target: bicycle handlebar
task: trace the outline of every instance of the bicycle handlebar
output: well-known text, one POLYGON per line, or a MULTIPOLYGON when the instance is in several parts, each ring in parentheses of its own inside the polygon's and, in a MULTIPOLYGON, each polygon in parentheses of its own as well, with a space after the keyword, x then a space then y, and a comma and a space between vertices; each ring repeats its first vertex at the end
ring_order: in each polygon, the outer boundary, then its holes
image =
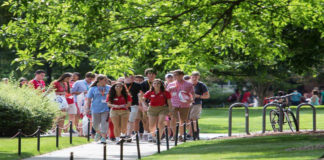
POLYGON ((266 98, 266 100, 275 100, 287 98, 293 95, 294 94, 286 94, 288 95, 281 96, 277 96, 266 98))

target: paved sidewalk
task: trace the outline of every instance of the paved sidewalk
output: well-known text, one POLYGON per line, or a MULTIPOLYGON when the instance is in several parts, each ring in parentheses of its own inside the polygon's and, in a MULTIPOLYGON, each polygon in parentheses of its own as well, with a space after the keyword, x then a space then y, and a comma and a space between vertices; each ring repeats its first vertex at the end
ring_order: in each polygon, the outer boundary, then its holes
MULTIPOLYGON (((68 160, 72 151, 74 154, 74 159, 79 160, 77 159, 88 160, 103 160, 103 145, 95 142, 92 143, 73 147, 60 150, 30 158, 26 159, 27 160, 68 160)), ((124 159, 127 160, 133 159, 137 159, 137 151, 136 140, 131 143, 124 143, 124 159)), ((157 146, 155 143, 151 143, 140 141, 140 146, 141 156, 143 157, 151 155, 157 153, 157 146)), ((116 145, 115 142, 110 142, 110 140, 107 144, 107 159, 120 159, 120 145, 116 145)), ((200 133, 200 140, 206 140, 214 138, 227 136, 227 134, 208 134, 200 133)), ((163 140, 160 149, 161 147, 161 152, 166 150, 166 144, 163 140)), ((170 148, 174 147, 174 141, 170 141, 170 148)))

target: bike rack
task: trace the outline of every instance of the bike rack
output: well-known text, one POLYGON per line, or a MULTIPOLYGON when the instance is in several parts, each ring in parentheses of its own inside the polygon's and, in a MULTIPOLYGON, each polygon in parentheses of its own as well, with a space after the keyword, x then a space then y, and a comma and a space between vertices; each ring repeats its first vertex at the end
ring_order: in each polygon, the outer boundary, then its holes
POLYGON ((297 107, 296 114, 297 124, 296 131, 299 131, 300 127, 299 129, 300 125, 299 125, 300 123, 299 122, 300 108, 303 106, 310 106, 312 108, 313 112, 313 130, 315 133, 316 129, 316 108, 311 104, 305 103, 301 103, 303 104, 299 104, 297 107))
POLYGON ((275 106, 275 107, 279 108, 279 132, 282 132, 283 128, 283 111, 282 107, 278 104, 274 103, 270 103, 266 104, 263 108, 263 113, 262 128, 262 133, 265 133, 266 127, 266 111, 267 107, 271 106, 275 106))
POLYGON ((242 103, 236 103, 232 104, 229 108, 229 121, 228 136, 231 136, 232 134, 232 108, 235 107, 244 107, 245 109, 245 124, 246 134, 250 135, 248 134, 250 134, 249 131, 249 110, 247 105, 242 103))

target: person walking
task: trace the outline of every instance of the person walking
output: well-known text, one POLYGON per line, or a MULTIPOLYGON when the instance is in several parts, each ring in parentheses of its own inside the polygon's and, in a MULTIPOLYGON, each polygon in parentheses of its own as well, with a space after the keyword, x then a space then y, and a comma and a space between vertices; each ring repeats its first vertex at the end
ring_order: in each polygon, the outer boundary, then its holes
MULTIPOLYGON (((94 129, 92 127, 91 113, 87 114, 85 111, 86 108, 87 98, 86 96, 89 90, 91 85, 95 78, 95 74, 91 72, 87 72, 84 79, 75 81, 72 87, 72 93, 74 96, 74 100, 78 110, 79 110, 80 114, 80 118, 82 118, 85 116, 90 119, 90 125, 92 129, 91 133, 93 138, 96 133, 94 129)), ((90 107, 91 109, 91 106, 90 107)))
POLYGON ((138 97, 142 89, 140 84, 134 82, 134 75, 132 74, 125 74, 124 84, 128 92, 132 98, 132 104, 130 108, 131 110, 129 117, 127 128, 127 137, 129 138, 127 142, 131 142, 131 140, 130 138, 134 130, 135 120, 136 120, 139 108, 139 99, 138 97))
MULTIPOLYGON (((148 113, 149 121, 149 125, 150 131, 153 137, 155 137, 155 130, 158 126, 160 133, 163 133, 164 127, 164 123, 166 115, 168 115, 172 108, 171 100, 171 96, 170 92, 166 91, 164 85, 162 81, 158 79, 155 79, 152 84, 152 88, 144 94, 144 100, 145 102, 148 98, 150 100, 149 103, 148 113)), ((156 139, 152 139, 148 141, 152 141, 155 142, 156 139)), ((162 136, 162 134, 160 134, 160 139, 162 136)))
POLYGON ((127 92, 127 90, 123 83, 117 82, 111 88, 107 97, 106 101, 111 109, 110 114, 110 116, 114 126, 114 134, 116 138, 117 142, 117 144, 120 144, 120 138, 124 138, 126 137, 127 125, 129 117, 129 113, 128 108, 130 107, 132 103, 132 99, 127 92))
MULTIPOLYGON (((191 75, 191 81, 194 86, 195 95, 194 102, 190 107, 190 111, 189 118, 190 120, 195 122, 194 125, 196 122, 200 117, 200 116, 202 109, 202 100, 205 99, 209 99, 210 97, 210 95, 207 87, 203 82, 199 81, 200 77, 200 73, 198 71, 194 71, 191 75)), ((188 138, 193 137, 194 133, 192 133, 192 129, 190 124, 189 129, 188 138)), ((198 131, 197 130, 197 126, 195 124, 194 126, 194 132, 198 131)))
POLYGON ((86 114, 90 114, 90 107, 91 105, 92 122, 94 130, 95 128, 96 133, 95 137, 95 141, 99 141, 99 138, 101 143, 106 143, 107 135, 108 124, 107 120, 109 116, 109 109, 106 102, 106 98, 109 92, 111 87, 107 85, 108 78, 104 75, 98 75, 95 81, 90 87, 89 91, 87 94, 86 114))
MULTIPOLYGON (((150 132, 149 129, 149 123, 147 113, 148 109, 146 105, 145 107, 145 103, 149 103, 149 100, 143 101, 143 95, 148 91, 151 89, 152 85, 153 82, 156 77, 157 73, 153 68, 147 68, 145 71, 145 75, 149 78, 141 83, 142 91, 140 95, 140 103, 142 103, 142 115, 140 115, 143 123, 144 135, 150 132)), ((148 136, 151 137, 151 135, 148 136)))
POLYGON ((187 122, 190 108, 190 106, 194 101, 195 92, 194 91, 194 87, 192 83, 184 80, 183 78, 185 73, 181 70, 175 70, 174 72, 173 70, 173 75, 176 81, 169 84, 167 88, 167 89, 171 94, 172 109, 171 114, 172 112, 171 124, 173 132, 174 134, 175 132, 176 122, 180 122, 180 132, 179 141, 183 141, 184 140, 182 136, 184 133, 183 125, 187 122))
POLYGON ((61 130, 63 129, 64 125, 65 118, 66 116, 66 112, 69 114, 76 114, 76 109, 75 105, 68 104, 67 100, 67 96, 70 92, 70 87, 69 83, 72 76, 72 74, 67 72, 67 73, 62 74, 57 80, 53 81, 51 85, 45 93, 45 96, 54 90, 56 95, 56 99, 54 100, 59 103, 59 107, 61 111, 61 112, 58 117, 57 116, 56 122, 59 126, 60 127, 59 131, 59 135, 61 135, 61 130))

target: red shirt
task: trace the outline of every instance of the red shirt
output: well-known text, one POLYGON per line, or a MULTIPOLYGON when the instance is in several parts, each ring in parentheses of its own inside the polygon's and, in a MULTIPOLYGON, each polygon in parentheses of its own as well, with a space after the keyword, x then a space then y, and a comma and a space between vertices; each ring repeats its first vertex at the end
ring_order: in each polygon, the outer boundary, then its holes
POLYGON ((67 91, 68 89, 67 84, 65 81, 62 86, 60 83, 61 82, 56 81, 54 82, 53 83, 53 87, 55 88, 55 92, 65 92, 65 96, 68 103, 68 104, 72 104, 74 103, 72 94, 67 91))
MULTIPOLYGON (((128 94, 127 99, 127 103, 126 102, 125 98, 124 97, 124 96, 115 97, 112 104, 117 105, 125 105, 128 103, 128 102, 132 102, 132 99, 128 94)), ((112 110, 127 110, 127 108, 112 108, 112 110)), ((109 96, 108 94, 106 101, 107 102, 109 102, 109 96)))
POLYGON ((45 82, 42 80, 39 81, 34 79, 30 81, 29 80, 29 84, 31 84, 35 89, 39 89, 43 91, 44 93, 45 89, 45 82))
POLYGON ((245 92, 243 95, 242 101, 240 102, 244 103, 248 103, 248 100, 251 94, 249 93, 251 92, 245 92))
POLYGON ((149 99, 150 101, 150 106, 154 107, 163 106, 167 105, 167 99, 171 99, 171 95, 170 92, 166 91, 162 92, 160 92, 157 94, 153 91, 149 91, 145 93, 144 98, 149 99))

